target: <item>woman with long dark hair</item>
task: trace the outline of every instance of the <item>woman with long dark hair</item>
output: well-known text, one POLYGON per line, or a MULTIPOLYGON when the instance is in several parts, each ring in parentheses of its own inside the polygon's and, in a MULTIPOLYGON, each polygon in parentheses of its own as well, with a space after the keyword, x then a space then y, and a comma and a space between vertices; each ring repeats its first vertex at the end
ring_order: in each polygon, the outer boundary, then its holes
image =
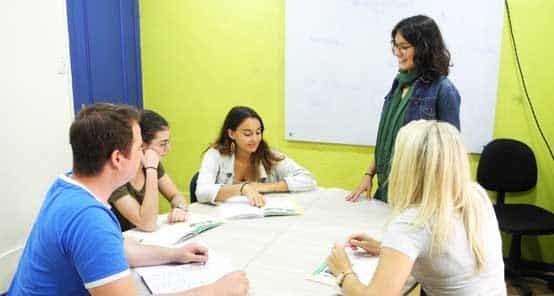
POLYGON ((460 108, 460 96, 456 88, 448 78, 450 62, 450 53, 446 47, 437 24, 429 17, 422 15, 417 15, 402 20, 392 29, 391 38, 392 53, 397 57, 399 72, 395 78, 391 88, 385 99, 380 119, 376 144, 374 161, 367 170, 359 186, 345 198, 349 201, 357 201, 363 192, 367 192, 368 196, 371 194, 372 180, 376 174, 378 178, 378 187, 374 197, 386 202, 387 197, 388 178, 396 134, 401 127, 414 120, 423 119, 443 121, 450 123, 460 130, 459 112, 460 108))
POLYGON ((261 118, 251 107, 237 106, 231 109, 225 118, 218 137, 214 143, 210 145, 204 155, 197 182, 196 193, 199 202, 212 203, 223 201, 231 196, 242 195, 247 197, 251 205, 259 207, 265 205, 265 197, 261 194, 266 192, 308 191, 316 188, 316 181, 310 172, 283 154, 272 150, 263 138, 264 126, 261 118))

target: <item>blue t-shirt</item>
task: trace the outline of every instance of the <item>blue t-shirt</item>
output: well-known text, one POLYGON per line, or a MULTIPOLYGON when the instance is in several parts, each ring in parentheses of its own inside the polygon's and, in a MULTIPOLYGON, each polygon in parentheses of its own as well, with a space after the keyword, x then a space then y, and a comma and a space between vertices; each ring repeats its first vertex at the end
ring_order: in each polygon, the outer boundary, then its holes
POLYGON ((96 199, 94 195, 82 185, 62 174, 54 183, 48 192, 31 232, 28 238, 15 275, 7 295, 89 295, 87 289, 100 286, 129 275, 129 268, 123 251, 123 239, 117 219, 106 204, 96 199))

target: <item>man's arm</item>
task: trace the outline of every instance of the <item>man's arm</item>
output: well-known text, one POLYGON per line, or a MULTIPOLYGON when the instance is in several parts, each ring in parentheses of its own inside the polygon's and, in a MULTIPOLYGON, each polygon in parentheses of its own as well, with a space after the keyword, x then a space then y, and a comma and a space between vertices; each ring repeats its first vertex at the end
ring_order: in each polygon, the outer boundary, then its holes
MULTIPOLYGON (((131 276, 126 276, 126 277, 114 281, 98 287, 90 289, 89 292, 92 296, 133 296, 137 295, 137 293, 134 282, 131 276)), ((216 281, 216 283, 209 285, 203 286, 190 290, 167 294, 162 294, 168 296, 177 296, 200 295, 210 296, 213 295, 217 295, 217 289, 218 285, 216 281)))
MULTIPOLYGON (((222 277, 222 278, 211 284, 184 291, 180 291, 175 293, 162 294, 166 296, 193 296, 191 295, 214 296, 226 295, 231 296, 246 296, 249 288, 249 283, 244 272, 231 272, 222 277)), ((104 285, 89 289, 89 293, 93 296, 133 296, 137 295, 133 279, 129 274, 126 277, 110 282, 104 285)))
POLYGON ((156 246, 141 245, 131 239, 124 239, 124 250, 127 261, 130 267, 158 265, 175 262, 179 263, 200 262, 206 262, 208 258, 208 251, 205 247, 195 243, 188 244, 178 248, 171 248, 156 246))
POLYGON ((119 295, 124 296, 137 295, 136 287, 130 275, 124 277, 105 284, 88 290, 91 295, 94 296, 119 295))

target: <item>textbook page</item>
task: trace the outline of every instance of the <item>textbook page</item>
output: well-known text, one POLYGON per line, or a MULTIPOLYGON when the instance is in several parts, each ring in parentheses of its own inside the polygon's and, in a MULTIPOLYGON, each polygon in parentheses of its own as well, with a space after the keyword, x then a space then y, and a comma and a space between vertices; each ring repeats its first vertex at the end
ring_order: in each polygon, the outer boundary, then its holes
POLYGON ((143 244, 164 246, 171 247, 206 230, 216 227, 222 224, 221 220, 210 216, 193 213, 189 213, 187 221, 170 224, 167 221, 167 214, 158 216, 158 227, 156 231, 152 232, 146 232, 136 229, 129 230, 124 232, 123 236, 127 238, 132 238, 143 244))
POLYGON ((135 268, 135 270, 140 276, 152 294, 157 295, 157 294, 170 293, 192 289, 204 285, 210 284, 221 278, 226 274, 235 270, 228 260, 224 257, 209 249, 208 256, 208 261, 204 264, 194 263, 178 265, 165 265, 145 267, 135 268))
MULTIPOLYGON (((368 253, 360 249, 358 250, 353 250, 347 247, 345 250, 351 262, 353 271, 355 272, 361 282, 367 285, 371 279, 378 263, 378 257, 369 255, 368 253)), ((308 275, 306 279, 339 288, 336 282, 336 278, 329 270, 326 262, 324 262, 314 270, 315 271, 308 275)))
POLYGON ((246 196, 236 196, 230 198, 223 202, 217 207, 221 217, 228 219, 259 218, 269 216, 300 215, 303 211, 297 204, 294 198, 290 197, 266 197, 266 204, 263 208, 258 208, 250 205, 246 196))

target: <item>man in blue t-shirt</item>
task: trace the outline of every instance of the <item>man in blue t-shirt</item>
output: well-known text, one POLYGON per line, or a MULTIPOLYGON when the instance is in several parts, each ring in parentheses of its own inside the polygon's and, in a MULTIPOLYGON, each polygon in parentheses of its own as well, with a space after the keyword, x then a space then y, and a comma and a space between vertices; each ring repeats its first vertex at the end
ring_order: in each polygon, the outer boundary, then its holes
MULTIPOLYGON (((207 261, 207 249, 197 244, 189 244, 179 248, 167 248, 141 245, 123 239, 118 221, 111 211, 107 199, 114 190, 129 181, 135 174, 143 157, 141 146, 142 142, 137 111, 131 107, 108 104, 96 104, 85 108, 78 114, 70 129, 70 139, 73 155, 73 172, 59 177, 49 189, 26 244, 15 275, 7 295, 136 295, 134 282, 130 275, 129 267, 170 263, 203 262, 207 261)), ((243 272, 231 272, 212 284, 174 294, 179 295, 246 295, 248 288, 248 280, 243 272)))

